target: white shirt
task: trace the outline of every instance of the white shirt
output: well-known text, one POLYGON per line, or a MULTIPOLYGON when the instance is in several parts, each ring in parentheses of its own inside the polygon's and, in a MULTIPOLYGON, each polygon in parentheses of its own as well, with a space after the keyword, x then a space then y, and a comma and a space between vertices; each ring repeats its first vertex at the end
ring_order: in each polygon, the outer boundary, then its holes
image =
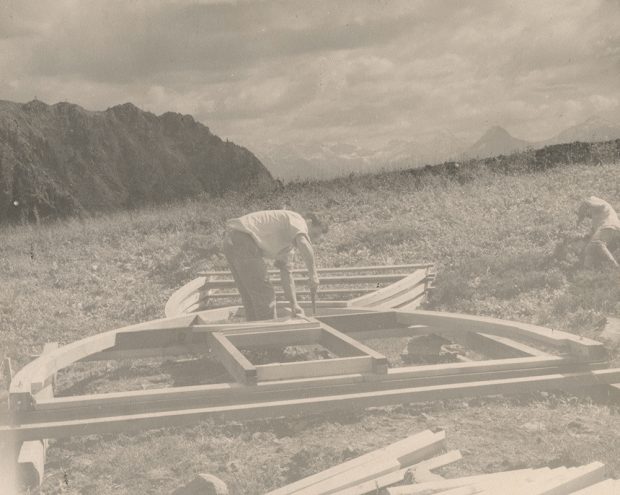
POLYGON ((229 220, 227 224, 228 229, 239 231, 251 235, 261 250, 264 257, 272 259, 286 259, 289 252, 293 247, 297 236, 302 235, 308 236, 308 225, 302 216, 295 212, 284 210, 265 210, 251 213, 241 217, 229 220))
POLYGON ((592 219, 592 232, 596 232, 600 229, 605 229, 609 228, 615 230, 620 230, 620 221, 617 214, 609 203, 595 196, 592 196, 584 201, 579 208, 579 213, 580 217, 587 216, 592 219))

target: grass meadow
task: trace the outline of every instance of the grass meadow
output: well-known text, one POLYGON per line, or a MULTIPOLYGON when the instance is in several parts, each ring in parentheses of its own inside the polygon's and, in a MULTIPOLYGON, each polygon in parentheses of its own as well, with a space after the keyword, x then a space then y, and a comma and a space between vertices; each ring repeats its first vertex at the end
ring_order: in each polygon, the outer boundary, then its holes
MULTIPOLYGON (((0 357, 9 356, 18 369, 51 340, 64 344, 105 330, 162 317, 165 300, 178 286, 190 280, 198 269, 220 269, 226 266, 219 247, 225 220, 256 209, 281 208, 322 211, 331 221, 331 231, 316 249, 319 267, 435 261, 440 275, 427 307, 536 323, 597 338, 608 316, 620 316, 620 276, 611 270, 583 270, 579 264, 579 249, 588 226, 576 228, 574 211, 580 199, 593 194, 607 199, 620 210, 620 164, 604 164, 595 166, 569 165, 538 171, 499 172, 487 167, 470 167, 448 174, 398 172, 288 185, 271 195, 233 194, 218 198, 203 198, 173 205, 38 225, 2 227, 0 249, 0 357)), ((123 435, 75 438, 50 442, 44 493, 133 494, 138 493, 167 494, 200 472, 211 472, 228 482, 234 494, 258 494, 425 428, 446 428, 450 447, 461 449, 465 460, 443 470, 449 475, 545 465, 570 465, 599 459, 607 464, 611 474, 620 477, 620 417, 616 406, 582 397, 536 393, 527 397, 447 401, 301 419, 215 425, 207 422, 187 429, 166 429, 123 435)), ((618 349, 610 345, 613 363, 619 364, 618 349)))

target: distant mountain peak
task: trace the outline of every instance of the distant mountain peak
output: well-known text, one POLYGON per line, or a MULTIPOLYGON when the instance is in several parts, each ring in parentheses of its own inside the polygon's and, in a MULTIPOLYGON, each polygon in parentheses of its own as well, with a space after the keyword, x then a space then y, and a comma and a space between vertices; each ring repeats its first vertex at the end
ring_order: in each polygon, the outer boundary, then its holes
POLYGON ((510 136, 509 132, 503 127, 499 125, 494 125, 489 128, 485 133, 487 135, 506 135, 510 136))
POLYGON ((614 123, 595 114, 579 124, 570 127, 560 132, 553 138, 546 142, 549 144, 559 144, 577 141, 586 142, 594 142, 611 140, 616 139, 620 139, 620 124, 614 123))
POLYGON ((465 153, 465 156, 469 158, 484 158, 501 155, 505 155, 524 150, 532 144, 528 142, 514 137, 505 129, 499 125, 495 125, 488 129, 479 140, 474 143, 465 153))

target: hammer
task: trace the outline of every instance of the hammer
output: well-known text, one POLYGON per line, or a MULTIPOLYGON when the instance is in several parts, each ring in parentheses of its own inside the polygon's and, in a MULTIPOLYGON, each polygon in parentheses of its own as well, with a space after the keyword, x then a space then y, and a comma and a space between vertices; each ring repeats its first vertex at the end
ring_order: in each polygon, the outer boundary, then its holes
POLYGON ((315 288, 311 288, 310 291, 311 301, 312 307, 312 311, 313 315, 316 315, 316 301, 317 289, 315 288))

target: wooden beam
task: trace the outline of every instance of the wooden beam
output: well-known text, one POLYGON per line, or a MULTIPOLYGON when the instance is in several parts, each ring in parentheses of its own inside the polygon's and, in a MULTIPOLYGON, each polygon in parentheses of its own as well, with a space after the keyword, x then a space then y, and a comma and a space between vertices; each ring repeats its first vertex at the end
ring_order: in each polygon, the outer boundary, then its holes
POLYGON ((620 486, 620 482, 617 480, 611 479, 607 479, 594 484, 587 487, 574 492, 572 495, 612 495, 619 492, 620 486))
MULTIPOLYGON (((99 394, 57 398, 52 401, 37 403, 37 410, 19 415, 23 423, 72 420, 82 418, 135 414, 171 410, 253 402, 264 402, 367 392, 400 388, 419 387, 478 381, 536 376, 561 372, 561 367, 522 369, 494 372, 448 375, 432 377, 397 380, 368 380, 364 374, 355 374, 315 378, 260 382, 256 387, 241 386, 237 383, 225 383, 99 394)), ((389 375, 381 375, 381 378, 389 378, 389 375)))
POLYGON ((410 301, 400 305, 396 309, 407 311, 418 309, 428 292, 428 279, 423 285, 419 285, 413 289, 410 293, 411 297, 410 301))
POLYGON ((508 358, 530 356, 549 356, 551 355, 534 348, 507 338, 476 332, 468 332, 466 339, 468 345, 471 349, 491 358, 508 358))
POLYGON ((445 432, 432 433, 429 429, 380 449, 373 451, 287 485, 267 493, 266 495, 284 495, 297 494, 312 487, 316 488, 331 480, 345 479, 345 483, 349 477, 348 473, 361 467, 365 467, 382 459, 392 459, 409 465, 422 460, 445 447, 445 432))
POLYGON ((222 334, 218 332, 213 332, 209 334, 209 345, 216 358, 237 381, 246 385, 255 385, 257 380, 257 370, 241 352, 222 334))
MULTIPOLYGON (((416 263, 414 264, 388 265, 377 265, 353 267, 339 267, 319 268, 316 270, 320 273, 347 273, 364 271, 385 271, 400 270, 402 271, 411 269, 430 268, 434 266, 433 263, 416 263)), ((208 272, 199 272, 198 275, 203 276, 231 276, 231 271, 210 271, 208 272)), ((308 269, 303 268, 290 270, 293 273, 299 273, 306 274, 308 269)), ((279 274, 279 270, 269 270, 269 274, 279 274)))
POLYGON ((237 404, 151 413, 39 423, 0 426, 0 439, 7 436, 20 440, 63 437, 85 434, 100 434, 137 429, 186 425, 209 417, 219 420, 230 421, 311 414, 334 410, 380 406, 393 404, 440 400, 486 395, 502 395, 545 390, 570 390, 604 384, 620 382, 620 369, 605 369, 581 373, 548 375, 500 380, 495 380, 422 387, 392 389, 380 391, 267 402, 237 404))
POLYGON ((415 300, 417 306, 419 303, 419 299, 425 294, 426 279, 424 279, 406 290, 404 290, 399 294, 379 302, 379 303, 370 305, 373 307, 385 309, 398 308, 412 304, 415 300))
POLYGON ((204 354, 208 353, 208 345, 195 343, 190 345, 174 345, 162 347, 127 349, 119 349, 114 347, 106 351, 99 352, 81 359, 80 362, 86 362, 112 360, 117 361, 147 358, 166 358, 175 356, 204 354))
POLYGON ((318 360, 256 365, 257 377, 258 381, 277 380, 285 380, 320 377, 343 374, 373 373, 374 367, 374 359, 370 356, 357 356, 353 357, 348 357, 318 360))
MULTIPOLYGON (((359 288, 351 288, 321 289, 319 295, 323 296, 327 295, 332 296, 338 296, 373 292, 377 289, 371 288, 365 288, 361 287, 359 288)), ((209 299, 234 298, 240 297, 239 291, 231 291, 229 292, 215 292, 209 295, 209 299)), ((310 296, 311 292, 308 290, 299 290, 295 292, 297 296, 310 296)), ((285 297, 284 291, 275 291, 277 297, 285 297)))
POLYGON ((286 329, 280 330, 242 333, 234 334, 227 334, 227 338, 237 347, 244 348, 279 347, 284 347, 294 345, 303 345, 319 343, 323 330, 319 327, 314 328, 286 329))
POLYGON ((347 331, 346 333, 358 340, 374 339, 397 338, 409 337, 419 335, 431 333, 428 326, 423 325, 412 325, 408 326, 403 326, 399 327, 374 330, 347 331))
POLYGON ((340 356, 350 356, 361 355, 370 356, 372 360, 372 366, 371 371, 378 373, 387 373, 388 365, 388 361, 386 357, 378 352, 361 343, 347 335, 323 323, 322 325, 321 342, 324 346, 331 350, 340 356))
MULTIPOLYGON (((46 456, 46 451, 48 444, 47 439, 38 439, 23 442, 20 447, 17 460, 18 472, 18 477, 25 486, 30 487, 39 486, 43 481, 46 456)), ((55 376, 53 376, 49 384, 35 394, 33 394, 35 401, 40 400, 51 400, 54 396, 55 376)), ((41 356, 48 355, 57 350, 59 346, 57 342, 45 344, 42 351, 41 356)))
MULTIPOLYGON (((514 495, 565 495, 584 488, 601 481, 605 478, 605 466, 599 462, 594 462, 588 465, 574 468, 564 475, 547 481, 543 483, 530 483, 520 487, 514 491, 514 495)), ((484 491, 483 495, 492 495, 490 491, 484 491)))
MULTIPOLYGON (((335 284, 374 284, 391 283, 396 282, 408 276, 406 273, 396 273, 392 274, 356 275, 329 276, 320 277, 321 284, 324 286, 335 284)), ((237 283, 232 279, 219 279, 215 280, 211 280, 204 286, 209 288, 218 289, 235 288, 237 283)), ((308 279, 297 277, 294 280, 296 285, 308 285, 308 279)), ((280 278, 272 278, 271 283, 275 285, 280 285, 280 278)))
POLYGON ((535 469, 523 469, 493 473, 463 477, 454 479, 449 479, 387 488, 387 495, 427 495, 437 493, 443 490, 468 486, 477 486, 483 488, 488 485, 509 480, 513 482, 520 479, 540 479, 540 475, 546 475, 550 472, 550 468, 535 469))
POLYGON ((391 329, 402 326, 407 326, 399 324, 395 311, 376 311, 371 312, 365 311, 364 312, 344 314, 343 315, 321 316, 317 317, 318 320, 343 333, 356 332, 370 330, 374 331, 384 329, 391 329))
POLYGON ((221 324, 195 325, 190 330, 195 333, 206 333, 217 332, 227 335, 236 335, 246 333, 252 334, 261 332, 284 331, 308 329, 320 329, 321 323, 314 319, 305 317, 303 318, 288 319, 279 321, 277 320, 246 322, 221 324))
POLYGON ((463 458, 458 450, 453 450, 443 454, 417 463, 399 470, 359 484, 337 491, 332 495, 363 495, 376 492, 391 485, 401 482, 408 473, 414 473, 414 479, 416 472, 425 471, 430 471, 457 461, 463 458))
POLYGON ((486 317, 441 312, 423 311, 396 311, 396 317, 401 325, 426 325, 433 328, 435 332, 439 333, 463 335, 464 332, 478 332, 511 338, 522 337, 528 341, 541 342, 552 346, 560 350, 566 350, 575 358, 584 361, 604 361, 607 357, 607 353, 603 344, 587 338, 561 331, 529 324, 486 317))
POLYGON ((186 284, 174 292, 169 298, 166 303, 164 311, 167 317, 171 317, 176 316, 182 313, 179 308, 180 304, 188 297, 189 297, 195 292, 200 291, 204 288, 208 278, 207 276, 201 276, 186 284))
POLYGON ((426 276, 426 269, 421 269, 401 278, 390 285, 379 289, 372 293, 350 300, 348 305, 355 307, 368 307, 382 303, 384 304, 390 299, 408 292, 414 287, 425 280, 426 276))

